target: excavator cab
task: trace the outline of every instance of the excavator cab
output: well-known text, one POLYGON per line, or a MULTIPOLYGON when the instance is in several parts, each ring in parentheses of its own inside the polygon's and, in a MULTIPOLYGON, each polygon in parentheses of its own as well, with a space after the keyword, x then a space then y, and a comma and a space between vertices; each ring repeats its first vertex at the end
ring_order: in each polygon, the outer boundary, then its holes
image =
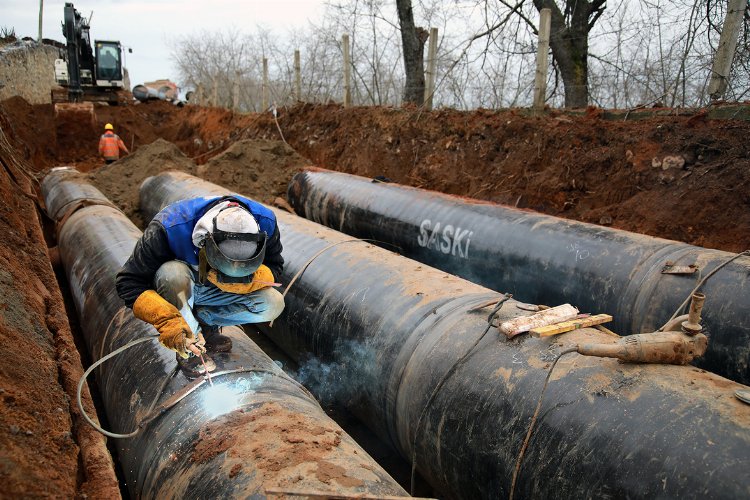
POLYGON ((96 40, 95 45, 96 75, 96 86, 114 86, 122 89, 123 83, 121 51, 121 46, 119 42, 111 41, 102 41, 96 40))

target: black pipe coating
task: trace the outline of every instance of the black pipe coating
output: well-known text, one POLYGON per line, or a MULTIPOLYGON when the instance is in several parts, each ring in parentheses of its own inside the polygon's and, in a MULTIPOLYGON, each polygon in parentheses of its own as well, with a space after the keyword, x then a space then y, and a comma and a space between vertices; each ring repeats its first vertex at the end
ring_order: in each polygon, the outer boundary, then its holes
MULTIPOLYGON (((622 334, 650 332, 664 325, 701 279, 718 266, 734 256, 730 253, 520 210, 494 204, 388 183, 376 183, 366 178, 318 169, 311 169, 297 174, 289 185, 288 197, 297 214, 353 236, 377 240, 396 247, 406 256, 495 290, 513 293, 517 299, 537 304, 556 305, 569 302, 584 312, 611 314, 614 318, 613 329, 622 334), (690 275, 661 274, 670 262, 674 266, 697 266, 698 271, 690 275)), ((712 276, 701 289, 706 296, 702 325, 709 338, 708 352, 695 365, 742 383, 750 385, 750 257, 740 257, 712 276)))
MULTIPOLYGON (((582 329, 550 339, 529 338, 527 334, 508 341, 493 328, 486 330, 488 309, 470 310, 500 296, 488 289, 363 242, 276 209, 286 264, 281 281, 286 285, 304 268, 286 294, 286 308, 268 335, 298 361, 316 355, 307 365, 322 385, 318 389, 335 392, 360 418, 408 459, 415 457, 418 470, 444 498, 486 499, 507 498, 516 461, 549 366, 564 344, 612 341, 612 337, 593 329, 582 329), (442 387, 430 397, 444 378, 442 387)), ((694 367, 626 364, 611 360, 568 354, 556 366, 518 477, 515 498, 736 498, 750 495, 750 410, 733 396, 740 385, 694 367)), ((141 186, 141 209, 147 218, 167 204, 187 197, 230 194, 226 189, 185 174, 169 172, 147 179, 141 186)), ((500 321, 526 313, 511 299, 499 310, 500 321)))
MULTIPOLYGON (((133 438, 116 440, 121 466, 132 498, 265 498, 266 487, 290 491, 305 490, 335 494, 406 495, 405 491, 321 409, 313 397, 285 373, 237 328, 224 328, 235 344, 231 353, 212 355, 218 370, 239 370, 235 373, 214 377, 214 386, 205 383, 146 426, 133 438)), ((100 205, 83 207, 68 217, 60 230, 58 243, 91 359, 96 360, 135 339, 156 334, 154 327, 136 319, 117 296, 114 284, 115 275, 130 254, 141 233, 118 209, 100 205)), ((159 345, 156 339, 127 350, 105 363, 95 373, 112 432, 121 433, 131 432, 156 404, 161 404, 190 383, 176 368, 175 354, 159 345)), ((51 214, 56 214, 82 191, 94 189, 69 169, 54 171, 44 179, 43 188, 51 214)), ((107 201, 99 192, 93 199, 107 201)))

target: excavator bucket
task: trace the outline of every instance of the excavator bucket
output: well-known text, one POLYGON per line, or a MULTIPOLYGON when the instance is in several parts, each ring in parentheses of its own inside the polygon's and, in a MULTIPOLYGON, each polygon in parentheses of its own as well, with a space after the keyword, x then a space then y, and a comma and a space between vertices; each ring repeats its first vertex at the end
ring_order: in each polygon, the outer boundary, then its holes
POLYGON ((83 102, 79 103, 57 103, 54 105, 55 113, 55 120, 59 123, 63 120, 72 120, 78 123, 90 122, 92 128, 95 124, 95 110, 92 102, 83 102))
POLYGON ((57 103, 54 105, 55 113, 56 133, 58 142, 64 141, 74 143, 80 142, 84 138, 94 138, 98 137, 96 129, 96 119, 94 106, 92 102, 83 102, 79 103, 57 103))

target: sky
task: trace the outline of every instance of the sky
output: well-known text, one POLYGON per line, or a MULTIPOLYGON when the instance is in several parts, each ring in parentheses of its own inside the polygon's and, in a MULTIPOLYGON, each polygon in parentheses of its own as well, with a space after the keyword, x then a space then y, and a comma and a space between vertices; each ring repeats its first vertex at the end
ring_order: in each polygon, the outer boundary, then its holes
MULTIPOLYGON (((170 58, 170 40, 202 31, 216 32, 231 29, 243 30, 243 26, 248 26, 248 31, 257 25, 265 27, 283 36, 290 31, 319 20, 324 12, 324 0, 275 0, 271 1, 251 0, 177 0, 73 0, 75 8, 87 19, 93 10, 90 32, 92 40, 118 40, 127 48, 132 48, 132 53, 125 52, 125 64, 130 74, 131 86, 165 77, 177 82, 177 75, 170 58)), ((36 39, 38 35, 39 0, 0 0, 0 28, 13 29, 18 37, 30 36, 36 39)), ((43 0, 43 37, 64 42, 61 28, 65 1, 43 0)))

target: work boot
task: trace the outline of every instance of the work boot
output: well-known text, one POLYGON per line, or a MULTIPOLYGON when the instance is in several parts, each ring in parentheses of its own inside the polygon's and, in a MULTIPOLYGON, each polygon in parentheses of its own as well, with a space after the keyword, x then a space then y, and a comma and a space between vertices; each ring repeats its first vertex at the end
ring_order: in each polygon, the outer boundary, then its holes
POLYGON ((231 338, 221 333, 221 327, 217 326, 201 325, 201 329, 205 340, 205 348, 207 352, 222 353, 230 352, 232 348, 232 342, 231 338))
POLYGON ((200 357, 192 354, 186 359, 177 354, 176 357, 178 365, 187 378, 193 379, 204 376, 206 367, 209 372, 213 372, 216 368, 214 361, 206 354, 203 354, 203 359, 205 362, 205 369, 200 357))

